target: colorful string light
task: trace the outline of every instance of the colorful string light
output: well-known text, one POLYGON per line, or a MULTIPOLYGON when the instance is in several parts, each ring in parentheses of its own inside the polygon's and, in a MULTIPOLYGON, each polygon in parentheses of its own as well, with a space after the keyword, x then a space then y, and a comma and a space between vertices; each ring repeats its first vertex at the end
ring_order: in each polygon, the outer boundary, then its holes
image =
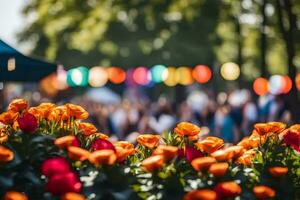
POLYGON ((236 63, 230 62, 226 62, 228 63, 224 63, 221 67, 221 68, 220 72, 222 77, 226 80, 232 81, 238 79, 238 78, 240 75, 240 68, 236 63))
MULTIPOLYGON (((152 86, 158 83, 163 83, 170 87, 176 86, 178 84, 186 86, 193 84, 195 81, 201 85, 210 81, 212 77, 212 72, 211 68, 205 65, 197 65, 193 68, 185 66, 177 67, 168 67, 158 64, 160 65, 155 65, 150 69, 144 66, 140 66, 136 68, 131 68, 126 71, 119 67, 93 67, 89 71, 87 67, 82 66, 69 70, 66 75, 60 75, 60 79, 66 77, 67 84, 72 87, 77 86, 87 86, 88 84, 93 87, 102 87, 109 81, 114 84, 120 84, 126 82, 127 85, 132 86, 152 86)), ((273 75, 268 80, 262 77, 255 79, 252 86, 255 93, 261 96, 268 94, 268 93, 276 95, 289 93, 292 87, 292 81, 289 76, 273 75)), ((237 79, 240 75, 240 67, 236 64, 232 62, 226 62, 220 68, 220 74, 225 80, 232 81, 237 79)), ((296 86, 300 91, 300 73, 296 77, 296 86)))
POLYGON ((126 79, 126 73, 122 68, 118 67, 110 67, 108 68, 107 69, 108 77, 110 82, 114 84, 119 84, 123 83, 126 79))
POLYGON ((260 96, 264 96, 264 95, 268 94, 269 90, 269 84, 267 79, 261 77, 256 79, 255 80, 253 83, 253 89, 256 94, 260 96))
POLYGON ((194 79, 198 82, 204 84, 202 83, 206 83, 211 79, 212 75, 211 69, 207 66, 203 65, 197 65, 193 70, 192 74, 194 79))
POLYGON ((92 68, 89 71, 89 84, 93 87, 101 87, 105 85, 108 81, 108 74, 106 70, 102 67, 97 66, 92 68))

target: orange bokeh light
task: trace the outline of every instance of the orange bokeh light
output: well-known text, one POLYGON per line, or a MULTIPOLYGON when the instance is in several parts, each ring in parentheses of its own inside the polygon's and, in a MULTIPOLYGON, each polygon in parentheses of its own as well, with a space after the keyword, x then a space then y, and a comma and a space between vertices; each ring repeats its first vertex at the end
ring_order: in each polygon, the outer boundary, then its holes
POLYGON ((122 68, 118 67, 111 67, 107 69, 108 77, 111 82, 115 84, 120 84, 125 81, 126 77, 126 73, 122 68))
POLYGON ((178 83, 182 85, 190 85, 192 84, 194 80, 192 76, 192 70, 188 67, 180 67, 176 69, 175 75, 178 83))
POLYGON ((298 75, 297 73, 295 80, 297 89, 300 91, 300 72, 298 75))
POLYGON ((211 79, 212 75, 211 69, 207 66, 203 65, 197 65, 194 69, 192 73, 193 77, 197 82, 201 83, 205 83, 209 81, 211 79))
POLYGON ((283 76, 284 81, 283 90, 282 88, 282 93, 286 94, 289 93, 292 87, 292 81, 290 77, 286 75, 287 76, 283 76))
POLYGON ((266 95, 269 91, 269 84, 267 79, 263 78, 259 77, 261 78, 257 78, 253 83, 253 89, 256 94, 261 96, 266 95))

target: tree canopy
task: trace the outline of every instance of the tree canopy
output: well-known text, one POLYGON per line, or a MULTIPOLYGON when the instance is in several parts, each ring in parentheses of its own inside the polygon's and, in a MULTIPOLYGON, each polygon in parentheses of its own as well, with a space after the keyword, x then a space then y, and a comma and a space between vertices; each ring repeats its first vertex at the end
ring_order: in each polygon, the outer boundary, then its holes
MULTIPOLYGON (((33 45, 32 54, 43 56, 51 60, 57 60, 67 67, 80 65, 93 66, 97 65, 131 67, 143 65, 149 67, 155 64, 164 64, 170 66, 180 66, 184 65, 193 66, 197 64, 219 65, 225 62, 232 61, 240 64, 245 79, 250 80, 260 75, 262 67, 266 67, 269 73, 287 74, 288 70, 288 65, 286 60, 287 52, 279 26, 275 0, 179 0, 130 0, 126 1, 116 0, 89 0, 85 1, 69 0, 30 0, 23 10, 24 14, 31 21, 19 35, 20 41, 30 41, 33 45), (266 51, 262 59, 262 50, 261 41, 263 33, 266 38, 266 51), (266 66, 261 66, 261 59, 266 60, 266 66), (266 19, 262 27, 264 14, 266 19)), ((292 10, 297 19, 294 37, 296 54, 294 60, 296 66, 300 66, 300 30, 299 25, 300 5, 299 1, 291 0, 292 10)), ((283 14, 282 18, 285 24, 289 17, 283 14)))

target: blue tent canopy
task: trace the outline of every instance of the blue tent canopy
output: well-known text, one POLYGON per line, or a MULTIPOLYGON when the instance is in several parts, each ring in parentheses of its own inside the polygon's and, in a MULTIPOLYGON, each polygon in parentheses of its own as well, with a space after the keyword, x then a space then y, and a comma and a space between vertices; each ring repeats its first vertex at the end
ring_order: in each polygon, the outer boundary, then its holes
POLYGON ((0 81, 3 82, 9 81, 24 82, 36 82, 40 80, 51 73, 56 72, 57 64, 45 62, 45 61, 28 57, 19 52, 4 42, 4 41, 0 40, 0 81))

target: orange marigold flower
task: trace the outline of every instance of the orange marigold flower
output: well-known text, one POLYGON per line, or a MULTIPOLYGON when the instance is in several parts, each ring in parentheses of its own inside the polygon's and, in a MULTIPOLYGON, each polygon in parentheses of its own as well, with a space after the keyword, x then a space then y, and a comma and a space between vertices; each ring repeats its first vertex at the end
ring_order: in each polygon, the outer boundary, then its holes
POLYGON ((32 107, 30 108, 29 108, 27 112, 33 115, 37 118, 42 118, 42 116, 40 110, 36 107, 32 107))
POLYGON ((117 146, 115 146, 116 154, 118 163, 119 162, 121 162, 127 159, 128 156, 131 155, 131 150, 125 149, 121 147, 117 146))
POLYGON ((81 130, 83 135, 85 136, 89 136, 97 132, 97 129, 93 124, 89 123, 85 123, 81 122, 83 123, 79 123, 78 128, 79 126, 79 130, 81 130))
POLYGON ((142 166, 146 171, 151 172, 155 170, 160 169, 164 164, 164 156, 162 155, 153 155, 155 156, 151 156, 142 161, 141 166, 142 164, 142 166))
POLYGON ((0 145, 0 162, 8 162, 13 160, 14 156, 13 152, 9 149, 4 146, 0 145))
POLYGON ((250 148, 256 148, 263 144, 265 143, 263 142, 265 142, 267 138, 266 137, 262 137, 257 133, 258 132, 254 130, 250 136, 249 138, 249 142, 250 148))
POLYGON ((215 163, 210 166, 208 172, 209 170, 209 174, 210 173, 217 177, 223 176, 227 171, 229 166, 229 164, 225 162, 221 163, 215 163))
POLYGON ((68 147, 72 145, 72 144, 76 138, 76 137, 72 135, 68 135, 66 136, 65 136, 58 138, 54 141, 54 144, 58 147, 62 149, 68 147))
POLYGON ((176 128, 174 130, 175 133, 181 136, 194 136, 199 134, 200 132, 200 127, 197 126, 197 125, 187 122, 179 122, 181 123, 177 124, 176 128))
POLYGON ((82 195, 77 193, 69 192, 61 196, 60 200, 85 200, 86 198, 82 195))
POLYGON ((296 124, 292 125, 289 129, 293 129, 298 131, 299 133, 300 131, 300 124, 296 124))
POLYGON ((6 135, 0 135, 0 144, 2 144, 6 142, 7 142, 8 138, 8 136, 6 135))
POLYGON ((0 144, 5 143, 8 139, 8 135, 6 133, 6 128, 0 128, 0 144))
POLYGON ((80 161, 84 161, 88 159, 90 155, 90 152, 85 149, 78 147, 73 146, 69 146, 68 149, 68 155, 70 159, 75 161, 79 160, 80 161))
POLYGON ((183 200, 215 200, 217 199, 217 195, 216 192, 213 191, 208 189, 201 189, 197 190, 194 190, 184 195, 183 200))
POLYGON ((163 155, 165 159, 165 161, 168 161, 172 159, 177 156, 178 148, 179 147, 165 145, 161 145, 159 146, 154 150, 153 155, 163 155))
MULTIPOLYGON (((55 104, 51 103, 42 103, 36 108, 38 109, 40 113, 43 118, 47 118, 47 117, 50 113, 56 106, 55 104)), ((64 109, 65 109, 64 105, 63 108, 64 109)))
POLYGON ((236 158, 242 155, 243 154, 245 149, 241 146, 231 146, 227 148, 226 147, 225 152, 229 153, 228 154, 228 158, 230 159, 233 158, 236 158))
POLYGON ((255 149, 251 149, 245 152, 244 153, 244 154, 237 158, 236 163, 241 164, 247 166, 251 165, 252 163, 252 161, 256 152, 256 150, 255 149))
POLYGON ((191 164, 196 171, 200 171, 208 169, 211 165, 217 162, 215 158, 213 157, 201 157, 194 159, 191 163, 191 164))
POLYGON ((53 121, 68 121, 69 119, 69 117, 67 113, 67 108, 64 106, 58 106, 54 108, 50 111, 50 112, 47 117, 48 120, 53 121))
POLYGON ((108 140, 109 138, 109 136, 105 134, 101 133, 95 133, 92 135, 96 137, 95 138, 103 139, 108 140))
POLYGON ((216 160, 220 162, 224 161, 228 161, 232 158, 228 157, 230 156, 229 153, 224 150, 220 149, 222 150, 218 150, 214 152, 211 154, 209 155, 215 158, 216 160))
POLYGON ((253 189, 254 195, 255 193, 256 198, 261 199, 269 199, 275 197, 276 192, 271 188, 267 186, 255 186, 253 189))
POLYGON ((114 143, 115 148, 116 147, 120 147, 124 149, 128 150, 129 154, 129 155, 133 155, 135 153, 135 149, 133 144, 127 141, 118 141, 114 143))
POLYGON ((265 135, 271 133, 279 133, 283 131, 286 127, 286 124, 279 122, 269 122, 267 123, 258 123, 254 125, 255 130, 257 131, 259 135, 265 135))
POLYGON ((217 150, 224 146, 224 140, 221 139, 217 137, 206 137, 205 139, 194 144, 200 149, 200 150, 205 152, 208 153, 212 153, 217 150))
POLYGON ((161 137, 159 136, 161 135, 147 134, 142 134, 137 137, 137 142, 141 145, 146 147, 152 149, 158 146, 159 141, 161 137))
POLYGON ((112 165, 116 162, 117 158, 117 157, 113 150, 107 149, 103 150, 98 150, 91 153, 89 157, 89 161, 96 166, 105 165, 112 165))
POLYGON ((20 112, 27 109, 28 108, 28 104, 27 100, 23 99, 15 99, 9 104, 8 109, 8 111, 16 112, 20 112))
POLYGON ((285 173, 286 175, 288 171, 288 167, 270 167, 269 169, 269 173, 274 177, 281 177, 285 175, 285 173))
POLYGON ((10 125, 15 124, 13 123, 17 120, 18 116, 18 113, 14 112, 7 111, 9 112, 4 112, 0 114, 0 122, 6 125, 10 125))
POLYGON ((55 104, 49 103, 41 103, 39 106, 35 107, 33 107, 29 108, 28 112, 34 115, 35 117, 40 118, 47 118, 50 113, 56 106, 55 104))
POLYGON ((15 191, 10 191, 6 192, 4 196, 4 200, 28 200, 28 197, 23 193, 15 191))
POLYGON ((191 141, 197 141, 199 139, 199 135, 195 135, 193 136, 188 136, 188 140, 191 141))
POLYGON ((223 199, 235 197, 239 195, 242 191, 241 187, 235 182, 233 181, 229 181, 227 182, 223 182, 218 184, 214 187, 214 191, 217 193, 218 199, 223 199))
POLYGON ((89 115, 87 111, 83 108, 81 106, 69 103, 64 106, 66 106, 68 111, 68 115, 71 117, 74 117, 75 119, 82 120, 87 119, 89 115))
POLYGON ((245 149, 250 149, 252 147, 251 142, 250 143, 249 137, 244 137, 237 145, 237 146, 241 146, 245 149))

